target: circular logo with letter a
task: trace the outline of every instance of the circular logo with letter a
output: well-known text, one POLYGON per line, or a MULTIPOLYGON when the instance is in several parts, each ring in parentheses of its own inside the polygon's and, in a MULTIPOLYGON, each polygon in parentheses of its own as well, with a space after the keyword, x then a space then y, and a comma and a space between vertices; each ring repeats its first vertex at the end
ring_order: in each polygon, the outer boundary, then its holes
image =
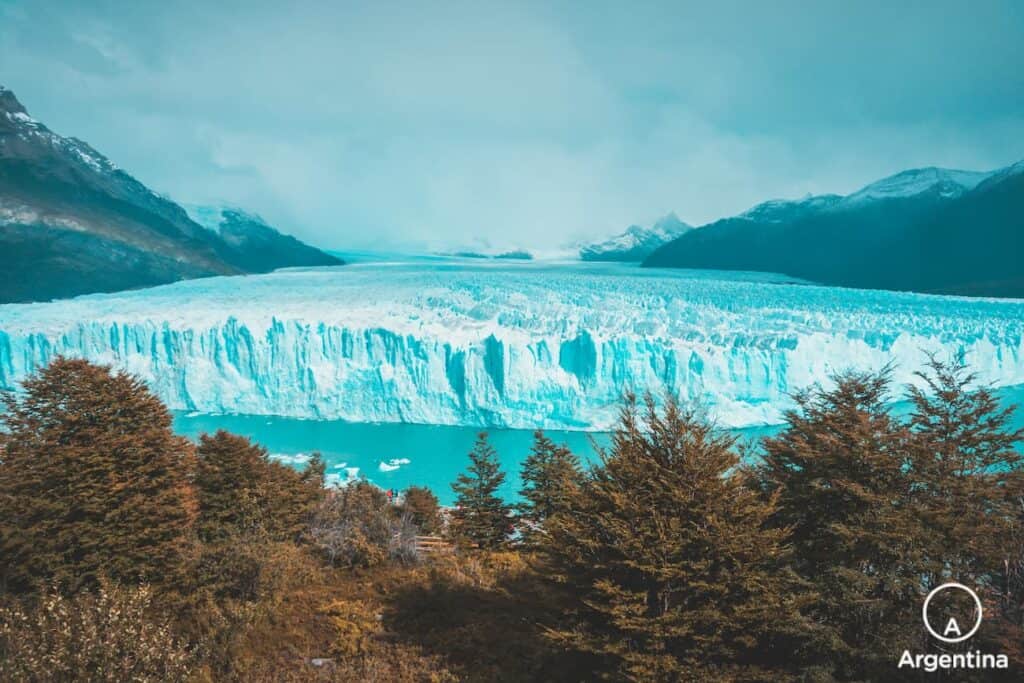
MULTIPOLYGON (((933 589, 925 599, 922 609, 922 617, 925 627, 932 636, 945 643, 959 643, 971 638, 981 625, 983 613, 981 600, 973 590, 962 584, 955 582, 948 582, 933 589), (938 602, 942 601, 946 603, 941 619, 930 620, 929 609, 934 600, 938 602), (966 602, 970 610, 956 610, 952 604, 956 599, 958 595, 961 602, 966 602), (969 596, 970 600, 965 600, 963 594, 969 596), (973 615, 968 614, 967 611, 973 611, 973 615)), ((934 613, 941 610, 933 609, 934 613)))

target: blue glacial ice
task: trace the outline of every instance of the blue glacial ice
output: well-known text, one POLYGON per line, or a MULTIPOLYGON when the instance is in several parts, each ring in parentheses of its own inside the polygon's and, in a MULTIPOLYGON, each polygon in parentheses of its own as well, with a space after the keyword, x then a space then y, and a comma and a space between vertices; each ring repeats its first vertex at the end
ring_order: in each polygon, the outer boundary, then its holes
POLYGON ((912 382, 929 352, 963 353, 981 380, 1003 386, 1024 384, 1024 301, 999 301, 768 283, 772 277, 644 269, 618 265, 485 264, 456 262, 386 262, 317 269, 293 269, 257 276, 195 280, 150 289, 47 303, 0 306, 0 388, 15 389, 22 378, 57 355, 87 358, 138 373, 172 409, 205 413, 242 413, 356 421, 427 423, 532 428, 602 429, 611 424, 623 389, 665 391, 706 402, 722 426, 736 427, 775 423, 791 402, 788 394, 846 368, 876 369, 892 362, 897 383, 912 382))

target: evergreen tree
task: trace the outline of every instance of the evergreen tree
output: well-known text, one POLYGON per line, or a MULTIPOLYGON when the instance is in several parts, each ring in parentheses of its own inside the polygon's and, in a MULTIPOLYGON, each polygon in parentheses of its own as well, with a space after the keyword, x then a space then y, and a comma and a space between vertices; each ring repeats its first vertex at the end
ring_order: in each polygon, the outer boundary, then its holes
POLYGON ((569 501, 575 494, 582 477, 579 458, 565 446, 555 444, 540 429, 534 432, 534 441, 530 453, 523 462, 521 474, 523 486, 520 493, 524 501, 519 507, 519 517, 524 541, 531 545, 537 536, 542 534, 545 521, 553 515, 566 509, 569 501))
POLYGON ((411 522, 424 534, 435 534, 441 531, 442 524, 439 501, 429 488, 412 486, 406 490, 403 497, 402 512, 409 515, 411 522))
POLYGON ((997 539, 1002 546, 1002 560, 993 566, 983 586, 987 594, 985 627, 979 632, 979 637, 968 641, 974 644, 978 640, 985 649, 1007 654, 1011 662, 1024 660, 1024 471, 1017 469, 1007 476, 1006 498, 1013 515, 1010 526, 1006 533, 997 539))
POLYGON ((752 489, 732 447, 733 438, 717 432, 692 410, 682 408, 670 399, 660 415, 649 396, 642 420, 635 399, 629 397, 614 434, 611 448, 568 501, 568 508, 549 518, 542 548, 556 579, 566 585, 578 604, 577 620, 552 633, 563 645, 594 655, 609 674, 635 681, 786 680, 799 661, 809 626, 798 613, 805 590, 788 568, 787 530, 767 524, 776 507, 752 489))
POLYGON ((203 541, 212 542, 231 537, 259 532, 271 540, 296 540, 304 531, 323 492, 323 463, 318 455, 313 457, 305 472, 301 473, 289 467, 269 460, 266 449, 241 436, 218 430, 214 435, 202 434, 196 451, 198 463, 195 481, 198 491, 199 507, 198 532, 203 541))
POLYGON ((505 473, 501 471, 496 452, 488 441, 486 432, 481 432, 469 456, 470 464, 465 474, 460 474, 452 487, 457 496, 457 507, 453 514, 455 535, 486 549, 496 548, 505 542, 509 534, 511 508, 495 493, 505 480, 505 473))
POLYGON ((5 410, 0 419, 6 431, 0 461, 0 583, 9 590, 30 590, 37 582, 53 580, 69 592, 97 584, 102 574, 122 582, 166 585, 175 581, 193 549, 194 494, 190 484, 194 458, 190 442, 172 434, 170 413, 138 378, 84 361, 58 358, 25 382, 23 396, 7 395, 3 400, 5 410))
POLYGON ((1012 528, 1015 512, 1013 501, 1006 496, 1008 479, 1021 468, 1021 456, 1013 446, 1024 437, 1024 430, 1010 429, 1013 407, 1002 409, 994 392, 986 386, 974 387, 975 377, 960 359, 947 363, 931 358, 928 372, 917 373, 925 383, 924 388, 910 386, 909 393, 914 409, 911 416, 914 493, 920 505, 929 557, 929 572, 924 588, 925 592, 950 580, 976 585, 981 576, 1000 564, 1005 555, 1005 538, 1012 528))
POLYGON ((1013 661, 1024 655, 1024 547, 1024 518, 1021 455, 1014 447, 1024 438, 1024 430, 1012 429, 1013 407, 1002 408, 995 392, 987 386, 976 386, 976 377, 968 371, 961 357, 945 363, 932 357, 927 372, 918 373, 925 386, 908 388, 914 409, 910 421, 913 432, 913 469, 914 489, 923 519, 924 535, 922 539, 928 554, 922 591, 928 591, 945 582, 956 581, 975 588, 987 602, 985 628, 963 648, 980 648, 1008 654, 1013 661))
POLYGON ((266 451, 243 437, 219 430, 213 435, 201 434, 197 448, 197 472, 195 480, 198 493, 199 507, 197 530, 201 539, 208 543, 260 528, 264 525, 264 506, 259 504, 264 492, 264 471, 268 466, 266 451))
POLYGON ((889 380, 888 370, 877 374, 846 373, 834 377, 835 387, 828 391, 819 388, 796 395, 798 409, 787 414, 784 430, 776 437, 765 439, 760 481, 767 494, 778 498, 775 526, 791 529, 796 570, 816 587, 817 598, 810 613, 827 631, 818 649, 823 663, 841 680, 883 679, 893 676, 893 664, 903 647, 916 645, 915 635, 920 633, 921 578, 924 568, 923 530, 918 512, 912 503, 908 435, 904 426, 890 416, 886 403, 889 380))
POLYGON ((318 456, 313 457, 307 470, 302 473, 269 459, 266 450, 243 437, 220 430, 213 435, 203 434, 196 449, 197 463, 195 482, 199 502, 198 533, 203 543, 195 574, 197 593, 211 594, 218 600, 258 601, 274 580, 267 572, 268 558, 274 555, 279 545, 295 542, 307 532, 317 504, 324 492, 322 484, 324 466, 318 456))

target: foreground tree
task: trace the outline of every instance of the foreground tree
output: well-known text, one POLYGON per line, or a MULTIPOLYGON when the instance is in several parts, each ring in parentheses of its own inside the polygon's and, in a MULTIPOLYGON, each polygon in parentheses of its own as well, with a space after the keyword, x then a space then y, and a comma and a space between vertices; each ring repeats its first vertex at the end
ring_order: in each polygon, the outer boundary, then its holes
POLYGON ((402 511, 422 534, 436 534, 442 531, 442 522, 439 502, 437 498, 429 488, 413 486, 405 490, 402 505, 402 511))
POLYGON ((0 422, 8 432, 3 438, 0 466, 0 587, 16 591, 30 590, 40 581, 53 581, 69 592, 98 583, 101 574, 126 583, 174 584, 193 549, 195 501, 189 482, 193 468, 192 445, 171 432, 171 414, 138 378, 84 361, 59 358, 25 382, 22 396, 6 395, 0 422))
POLYGON ((486 432, 481 432, 469 456, 470 464, 465 474, 460 474, 452 487, 457 496, 456 508, 453 514, 454 535, 486 549, 496 548, 505 542, 509 534, 511 508, 496 493, 505 480, 505 473, 501 471, 496 452, 488 442, 486 432))
POLYGON ((269 459, 266 449, 241 436, 218 430, 214 435, 202 434, 196 451, 198 464, 195 480, 199 499, 198 531, 203 541, 212 542, 241 534, 262 533, 272 540, 297 540, 305 530, 323 493, 323 461, 315 454, 303 474, 269 459))
POLYGON ((962 360, 943 362, 932 358, 927 372, 917 373, 925 387, 909 387, 909 394, 914 408, 910 421, 912 436, 912 467, 910 474, 915 483, 914 493, 920 505, 929 557, 925 591, 950 580, 976 585, 983 575, 1000 565, 1005 557, 1006 540, 1013 527, 1017 512, 1008 486, 1020 470, 1021 458, 1014 445, 1024 437, 1024 430, 1011 429, 1013 408, 1001 408, 997 395, 988 387, 976 385, 976 376, 968 371, 962 360))
POLYGON ((568 508, 569 502, 577 493, 582 477, 579 458, 566 447, 554 443, 540 429, 534 433, 534 441, 530 453, 523 463, 521 475, 523 487, 520 493, 524 501, 518 508, 524 543, 532 546, 544 532, 543 527, 547 519, 568 508))
POLYGON ((822 662, 841 680, 882 679, 893 676, 892 665, 902 648, 914 645, 920 626, 921 577, 925 569, 924 530, 912 494, 908 431, 890 415, 887 405, 889 379, 887 371, 877 374, 848 373, 836 376, 833 390, 816 389, 796 396, 798 407, 786 415, 785 429, 776 437, 765 439, 760 481, 767 495, 779 501, 774 517, 775 527, 791 529, 796 571, 814 585, 817 598, 809 613, 827 630, 818 650, 822 662))
MULTIPOLYGON (((389 558, 401 560, 410 559, 408 553, 409 531, 398 511, 389 501, 383 490, 364 480, 330 491, 317 508, 310 529, 310 537, 331 565, 368 568, 382 563, 389 558)), ((415 532, 412 533, 413 545, 415 532)))
POLYGON ((732 448, 733 439, 715 430, 695 413, 669 400, 660 414, 649 396, 641 419, 635 399, 630 398, 622 412, 610 449, 563 510, 547 521, 548 534, 542 548, 556 577, 568 587, 578 604, 577 620, 553 634, 563 645, 592 654, 612 673, 636 681, 717 680, 785 680, 800 660, 808 626, 799 614, 804 589, 788 568, 787 530, 767 524, 776 511, 773 500, 764 501, 749 485, 732 448))
POLYGON ((945 362, 932 358, 926 372, 917 373, 925 385, 908 389, 914 409, 911 416, 914 492, 921 510, 925 535, 920 539, 927 549, 927 573, 922 577, 925 592, 951 579, 976 588, 987 602, 985 627, 970 643, 970 648, 980 647, 1008 654, 1012 662, 1024 656, 1024 485, 1020 454, 1015 447, 1024 437, 1024 430, 1012 428, 1014 407, 1002 407, 998 396, 990 387, 977 385, 975 376, 969 372, 961 359, 945 362))
POLYGON ((226 600, 254 602, 265 596, 274 581, 268 559, 280 551, 278 545, 294 543, 306 534, 317 504, 324 492, 322 485, 323 463, 315 456, 303 473, 269 459, 266 450, 243 437, 220 430, 213 435, 203 434, 196 449, 197 461, 195 481, 199 505, 197 528, 199 537, 203 542, 195 573, 195 592, 212 595, 215 602, 224 604, 226 600))

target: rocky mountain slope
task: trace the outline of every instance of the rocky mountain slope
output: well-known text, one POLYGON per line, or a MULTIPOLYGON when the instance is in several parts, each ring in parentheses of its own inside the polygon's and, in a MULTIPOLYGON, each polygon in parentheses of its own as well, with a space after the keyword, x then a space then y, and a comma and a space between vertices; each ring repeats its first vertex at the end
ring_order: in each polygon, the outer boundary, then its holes
POLYGON ((692 231, 654 251, 645 261, 644 266, 746 270, 778 272, 831 285, 981 296, 1024 297, 1024 185, 1024 162, 988 173, 932 168, 912 169, 878 181, 848 196, 832 195, 812 196, 801 200, 765 202, 736 217, 720 220, 692 231))
POLYGON ((658 220, 652 227, 632 226, 622 233, 603 241, 582 246, 579 251, 580 258, 585 261, 642 261, 659 247, 679 237, 693 228, 681 221, 673 212, 658 220))
POLYGON ((46 300, 90 293, 150 286, 196 277, 261 272, 287 266, 341 264, 339 260, 276 232, 264 224, 246 227, 236 222, 216 232, 195 223, 177 203, 158 195, 81 140, 58 135, 29 115, 11 91, 0 86, 0 273, 0 303, 46 300))
POLYGON ((205 206, 187 205, 186 210, 191 219, 215 233, 232 251, 230 262, 248 272, 267 272, 286 265, 290 267, 307 266, 337 265, 341 263, 339 259, 304 243, 291 236, 282 234, 268 224, 260 216, 237 207, 227 206, 205 206))

